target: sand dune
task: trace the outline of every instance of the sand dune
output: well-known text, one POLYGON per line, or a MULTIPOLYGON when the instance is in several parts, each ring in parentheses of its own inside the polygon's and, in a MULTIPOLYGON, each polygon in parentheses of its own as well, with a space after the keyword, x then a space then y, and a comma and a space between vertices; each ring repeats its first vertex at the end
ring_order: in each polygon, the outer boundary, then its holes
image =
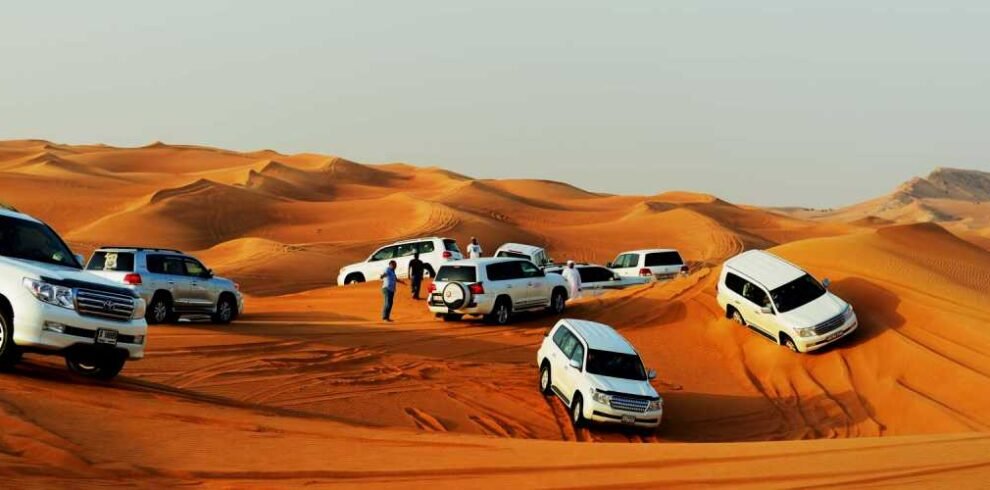
POLYGON ((71 376, 55 359, 32 358, 11 374, 0 374, 0 480, 21 486, 144 484, 264 488, 308 485, 405 487, 686 486, 761 487, 903 485, 982 486, 990 476, 990 400, 980 394, 990 390, 990 252, 978 245, 990 243, 980 175, 946 169, 904 188, 913 198, 900 206, 879 201, 830 214, 792 208, 785 213, 730 203, 713 196, 679 191, 650 196, 620 196, 592 193, 558 182, 530 180, 478 180, 439 169, 397 164, 368 166, 326 155, 233 151, 158 143, 139 148, 64 145, 31 140, 0 142, 0 199, 50 222, 81 252, 108 241, 174 247, 193 251, 220 274, 231 276, 250 294, 247 315, 231 326, 189 323, 153 328, 146 361, 130 364, 116 382, 100 385, 71 376), (645 247, 678 247, 693 264, 690 276, 573 301, 566 315, 603 321, 618 328, 660 374, 654 385, 665 398, 665 423, 654 435, 600 427, 574 431, 562 403, 538 394, 533 354, 554 317, 527 314, 511 327, 496 328, 476 321, 450 324, 436 320, 401 286, 393 325, 379 324, 377 283, 333 288, 338 268, 392 240, 427 235, 480 238, 489 252, 505 240, 543 244, 555 258, 608 262, 621 250, 645 247), (833 291, 852 302, 863 325, 855 335, 820 353, 796 356, 723 318, 713 296, 721 261, 746 248, 766 248, 833 280, 833 291))

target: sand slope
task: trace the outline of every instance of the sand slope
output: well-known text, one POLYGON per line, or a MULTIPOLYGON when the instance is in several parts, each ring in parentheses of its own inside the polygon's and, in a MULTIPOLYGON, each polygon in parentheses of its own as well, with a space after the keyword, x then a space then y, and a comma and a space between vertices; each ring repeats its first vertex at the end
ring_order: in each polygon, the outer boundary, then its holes
POLYGON ((188 323, 153 328, 146 360, 128 365, 120 379, 104 385, 70 376, 57 359, 33 358, 0 378, 0 480, 42 487, 129 482, 265 488, 310 485, 540 487, 605 485, 767 487, 935 484, 978 488, 990 478, 990 399, 980 395, 990 390, 990 253, 972 243, 988 239, 972 179, 949 176, 912 187, 924 206, 940 198, 968 214, 966 242, 957 222, 897 225, 902 215, 851 214, 830 218, 793 211, 786 215, 686 191, 639 197, 596 194, 552 181, 478 180, 437 169, 398 164, 368 166, 321 154, 283 155, 271 150, 241 153, 209 148, 160 144, 126 150, 98 145, 70 146, 32 140, 0 142, 0 199, 52 223, 79 251, 110 242, 185 248, 250 292, 248 315, 230 327, 188 323), (522 315, 512 327, 497 328, 475 321, 450 324, 436 320, 401 287, 393 325, 378 323, 378 284, 331 288, 340 265, 364 258, 376 245, 400 238, 423 236, 480 237, 489 252, 504 240, 546 244, 555 257, 605 262, 624 249, 667 246, 678 247, 693 264, 690 276, 571 302, 566 315, 608 322, 630 339, 660 376, 654 383, 666 400, 665 422, 654 435, 599 427, 574 431, 560 402, 537 393, 534 352, 555 319, 541 314, 522 315), (751 247, 766 248, 833 280, 833 291, 853 303, 863 326, 854 336, 821 353, 797 356, 724 319, 714 300, 715 281, 724 258, 751 247))

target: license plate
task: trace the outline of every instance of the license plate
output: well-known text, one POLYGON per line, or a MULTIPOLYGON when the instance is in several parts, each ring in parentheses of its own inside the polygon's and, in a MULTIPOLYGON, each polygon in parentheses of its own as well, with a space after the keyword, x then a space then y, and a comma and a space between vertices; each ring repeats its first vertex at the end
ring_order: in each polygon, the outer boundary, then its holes
POLYGON ((118 331, 114 330, 102 329, 98 329, 96 337, 96 343, 103 344, 116 345, 118 335, 118 331))
POLYGON ((624 424, 630 425, 634 424, 636 420, 634 416, 630 415, 623 415, 621 421, 624 424))
POLYGON ((841 336, 846 332, 840 331, 826 337, 825 341, 831 341, 841 336))

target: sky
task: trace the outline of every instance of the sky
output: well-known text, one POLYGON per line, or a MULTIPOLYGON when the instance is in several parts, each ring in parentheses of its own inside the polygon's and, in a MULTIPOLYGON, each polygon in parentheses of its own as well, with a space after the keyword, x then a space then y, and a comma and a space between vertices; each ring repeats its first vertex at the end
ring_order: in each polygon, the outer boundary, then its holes
POLYGON ((36 0, 6 4, 0 17, 0 139, 39 138, 60 142, 140 146, 154 141, 253 150, 330 153, 365 163, 400 161, 448 169, 479 178, 535 178, 561 180, 593 191, 630 194, 683 190, 711 193, 730 201, 760 205, 841 206, 889 192, 901 182, 941 166, 990 170, 990 3, 977 1, 738 1, 734 0, 518 1, 171 1, 167 2, 36 0))

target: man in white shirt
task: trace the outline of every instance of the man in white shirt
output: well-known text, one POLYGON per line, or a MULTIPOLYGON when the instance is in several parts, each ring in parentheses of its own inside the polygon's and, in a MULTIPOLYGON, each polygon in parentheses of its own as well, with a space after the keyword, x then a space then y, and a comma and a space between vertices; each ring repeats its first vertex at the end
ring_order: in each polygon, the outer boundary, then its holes
POLYGON ((471 242, 467 249, 468 255, 470 259, 476 259, 481 258, 483 251, 479 244, 478 245, 478 241, 475 237, 471 237, 471 242))
POLYGON ((569 299, 575 299, 581 296, 582 283, 579 272, 576 268, 574 261, 568 261, 566 266, 562 272, 562 276, 567 283, 568 289, 569 299))

